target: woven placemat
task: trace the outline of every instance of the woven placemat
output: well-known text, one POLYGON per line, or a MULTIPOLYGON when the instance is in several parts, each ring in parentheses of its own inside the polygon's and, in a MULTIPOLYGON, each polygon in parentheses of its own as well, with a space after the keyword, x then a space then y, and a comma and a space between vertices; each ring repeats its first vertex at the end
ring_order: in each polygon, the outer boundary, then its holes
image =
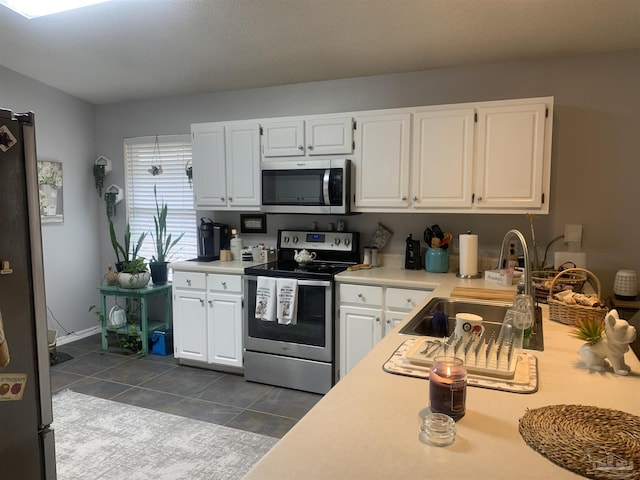
POLYGON ((590 406, 576 405, 553 405, 527 411, 519 422, 519 430, 522 437, 530 447, 556 464, 575 473, 594 479, 640 479, 640 417, 621 411, 590 406))

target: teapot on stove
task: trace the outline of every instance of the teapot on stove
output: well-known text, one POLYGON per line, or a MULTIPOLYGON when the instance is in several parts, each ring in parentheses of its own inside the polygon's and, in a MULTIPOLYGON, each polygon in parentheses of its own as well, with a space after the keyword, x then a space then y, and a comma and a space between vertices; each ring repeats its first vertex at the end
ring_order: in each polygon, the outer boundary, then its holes
POLYGON ((314 252, 310 252, 305 249, 304 249, 299 252, 296 250, 294 250, 294 259, 297 263, 302 264, 306 264, 312 262, 316 257, 316 253, 314 252))

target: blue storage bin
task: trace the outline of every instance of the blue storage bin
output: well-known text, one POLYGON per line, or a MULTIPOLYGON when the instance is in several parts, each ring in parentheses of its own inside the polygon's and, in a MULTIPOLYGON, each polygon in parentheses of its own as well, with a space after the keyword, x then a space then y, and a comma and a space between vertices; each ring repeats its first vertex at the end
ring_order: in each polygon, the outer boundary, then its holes
POLYGON ((169 355, 173 355, 173 334, 172 330, 167 330, 166 332, 162 331, 154 331, 150 341, 150 349, 153 354, 165 356, 169 355))

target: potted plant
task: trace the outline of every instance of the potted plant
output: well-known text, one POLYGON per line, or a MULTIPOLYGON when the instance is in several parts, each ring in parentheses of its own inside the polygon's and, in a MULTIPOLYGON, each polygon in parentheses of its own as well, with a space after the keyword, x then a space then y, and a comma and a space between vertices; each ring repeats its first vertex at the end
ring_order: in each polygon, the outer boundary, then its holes
POLYGON ((154 193, 156 208, 156 214, 154 217, 154 228, 155 232, 150 232, 156 249, 156 253, 153 257, 149 265, 151 270, 151 276, 154 284, 161 285, 167 283, 167 267, 170 256, 170 250, 180 241, 184 234, 182 233, 172 241, 172 234, 167 232, 167 227, 166 223, 167 219, 168 207, 165 202, 160 206, 157 196, 157 190, 154 184, 154 193))
POLYGON ((150 277, 144 257, 137 256, 143 243, 146 236, 146 232, 142 232, 136 244, 131 247, 131 239, 130 224, 127 222, 124 238, 124 246, 118 243, 113 223, 110 219, 109 224, 111 242, 118 262, 116 265, 118 272, 118 283, 123 288, 142 288, 148 284, 150 277))

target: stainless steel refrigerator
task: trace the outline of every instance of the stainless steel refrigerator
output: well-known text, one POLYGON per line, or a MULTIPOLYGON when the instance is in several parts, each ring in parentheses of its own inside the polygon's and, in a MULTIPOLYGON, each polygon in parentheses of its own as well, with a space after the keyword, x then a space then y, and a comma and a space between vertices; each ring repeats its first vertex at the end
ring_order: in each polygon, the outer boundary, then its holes
POLYGON ((56 479, 54 437, 51 426, 53 421, 49 367, 49 352, 43 266, 35 135, 34 113, 16 114, 0 108, 0 477, 22 479, 56 479))

